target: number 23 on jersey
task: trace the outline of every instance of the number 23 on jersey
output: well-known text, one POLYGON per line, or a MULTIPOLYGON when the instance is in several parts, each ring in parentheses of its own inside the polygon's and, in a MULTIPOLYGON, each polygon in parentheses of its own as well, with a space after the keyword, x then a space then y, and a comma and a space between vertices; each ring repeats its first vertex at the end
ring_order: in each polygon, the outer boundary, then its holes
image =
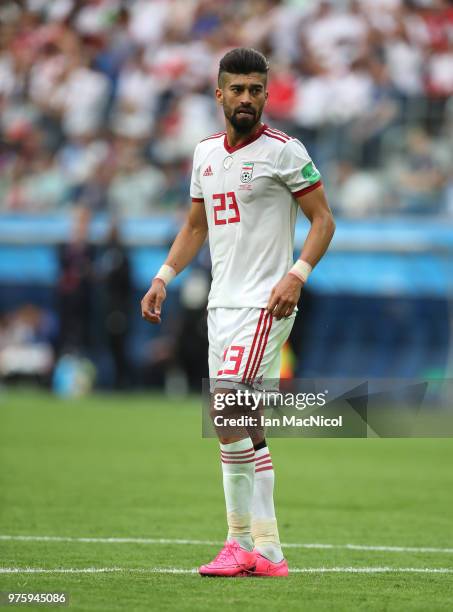
POLYGON ((234 192, 229 192, 225 193, 213 194, 213 201, 214 219, 215 225, 222 225, 240 222, 240 213, 235 194, 234 192))

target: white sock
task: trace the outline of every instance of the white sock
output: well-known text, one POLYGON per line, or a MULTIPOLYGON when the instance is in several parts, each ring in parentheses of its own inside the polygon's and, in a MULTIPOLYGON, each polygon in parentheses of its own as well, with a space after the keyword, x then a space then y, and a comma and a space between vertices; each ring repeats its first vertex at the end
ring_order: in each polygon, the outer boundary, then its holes
POLYGON ((237 442, 226 444, 220 444, 224 488, 228 526, 228 540, 235 539, 241 547, 251 551, 254 547, 251 532, 251 508, 253 493, 255 466, 255 452, 251 438, 248 437, 237 442))
POLYGON ((269 449, 266 447, 255 451, 255 473, 254 492, 252 506, 252 535, 255 543, 255 547, 260 553, 274 562, 278 562, 283 559, 274 507, 273 493, 275 476, 269 449))

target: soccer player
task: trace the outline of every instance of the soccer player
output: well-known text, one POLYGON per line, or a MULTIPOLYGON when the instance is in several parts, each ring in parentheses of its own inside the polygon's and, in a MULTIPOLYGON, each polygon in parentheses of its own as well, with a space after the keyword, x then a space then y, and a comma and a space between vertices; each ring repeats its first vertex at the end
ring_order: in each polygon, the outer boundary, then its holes
MULTIPOLYGON (((214 393, 226 393, 243 385, 254 388, 257 382, 279 378, 280 350, 291 331, 301 290, 311 271, 326 251, 334 233, 335 224, 325 197, 319 172, 301 142, 263 123, 261 117, 268 96, 267 89, 268 62, 262 54, 253 49, 239 48, 227 53, 220 61, 216 97, 224 112, 227 131, 207 137, 197 145, 194 154, 191 187, 192 204, 187 220, 174 241, 165 263, 157 273, 141 304, 143 317, 152 323, 159 323, 168 283, 192 261, 208 235, 212 262, 212 281, 208 306, 209 368, 214 393), (311 225, 298 261, 293 262, 295 220, 300 207, 311 225)), ((263 434, 251 436, 245 429, 229 435, 219 435, 228 528, 227 542, 214 560, 200 568, 200 574, 208 576, 287 576, 288 566, 281 549, 273 500, 274 474, 271 456, 263 434)))

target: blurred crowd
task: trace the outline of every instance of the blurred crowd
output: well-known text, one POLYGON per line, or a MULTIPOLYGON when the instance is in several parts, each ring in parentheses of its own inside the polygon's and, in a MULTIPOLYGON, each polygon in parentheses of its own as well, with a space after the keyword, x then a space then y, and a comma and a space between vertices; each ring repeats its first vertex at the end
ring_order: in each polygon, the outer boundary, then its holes
POLYGON ((122 240, 121 229, 113 220, 102 242, 93 245, 88 234, 93 216, 87 207, 74 207, 70 214, 71 226, 68 240, 60 243, 57 250, 58 276, 55 285, 36 294, 31 287, 16 293, 3 286, 0 301, 0 382, 36 381, 51 387, 56 393, 70 396, 86 393, 94 387, 122 390, 142 385, 163 388, 176 393, 199 390, 202 378, 207 378, 207 322, 206 307, 210 283, 210 259, 205 245, 190 268, 185 274, 179 289, 169 291, 162 326, 150 326, 141 319, 139 306, 142 290, 138 292, 133 283, 133 267, 129 250, 122 240))
POLYGON ((266 121, 303 140, 322 172, 332 206, 339 216, 356 217, 407 212, 413 214, 453 214, 453 2, 446 0, 149 0, 2 0, 0 7, 0 212, 46 213, 82 206, 97 212, 136 216, 181 208, 187 205, 193 147, 205 136, 223 129, 223 119, 213 97, 218 61, 225 52, 234 46, 253 46, 268 55, 271 65, 266 121))

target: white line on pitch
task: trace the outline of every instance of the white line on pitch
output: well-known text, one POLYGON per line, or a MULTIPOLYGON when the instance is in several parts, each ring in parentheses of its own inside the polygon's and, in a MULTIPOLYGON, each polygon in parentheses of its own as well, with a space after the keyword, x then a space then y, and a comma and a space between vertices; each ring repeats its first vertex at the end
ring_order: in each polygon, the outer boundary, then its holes
POLYGON ((55 542, 99 543, 114 544, 132 543, 143 544, 166 544, 189 545, 220 545, 224 542, 217 541, 201 540, 179 539, 157 538, 121 537, 81 537, 59 536, 43 536, 21 535, 0 535, 0 540, 8 541, 32 541, 55 542))
POLYGON ((290 548, 302 548, 325 549, 346 549, 351 550, 374 551, 397 552, 435 553, 453 553, 453 548, 418 547, 389 546, 381 545, 370 545, 348 544, 318 544, 287 543, 282 545, 283 547, 290 548))
MULTIPOLYGON (((115 537, 86 537, 52 536, 14 535, 0 535, 0 540, 9 541, 75 542, 84 543, 127 544, 129 543, 154 545, 159 544, 192 545, 220 545, 224 543, 220 541, 163 538, 115 537)), ((375 545, 345 544, 301 543, 285 543, 281 546, 288 548, 321 549, 340 549, 370 551, 397 552, 432 553, 453 553, 453 548, 419 547, 414 547, 375 545)))
MULTIPOLYGON (((111 567, 65 568, 56 568, 52 569, 44 568, 32 568, 28 567, 20 568, 0 568, 0 574, 85 574, 108 573, 116 573, 173 574, 195 574, 199 572, 194 568, 190 569, 178 568, 133 568, 111 567)), ((397 567, 339 567, 295 568, 290 570, 290 573, 364 573, 368 574, 375 573, 418 573, 441 574, 448 574, 453 573, 453 568, 433 568, 397 567)))
POLYGON ((44 568, 32 568, 28 567, 24 568, 19 568, 0 568, 0 574, 71 574, 111 573, 116 573, 120 572, 129 573, 153 573, 188 574, 197 573, 197 569, 167 568, 133 568, 111 567, 99 567, 77 568, 56 568, 52 569, 44 568))

